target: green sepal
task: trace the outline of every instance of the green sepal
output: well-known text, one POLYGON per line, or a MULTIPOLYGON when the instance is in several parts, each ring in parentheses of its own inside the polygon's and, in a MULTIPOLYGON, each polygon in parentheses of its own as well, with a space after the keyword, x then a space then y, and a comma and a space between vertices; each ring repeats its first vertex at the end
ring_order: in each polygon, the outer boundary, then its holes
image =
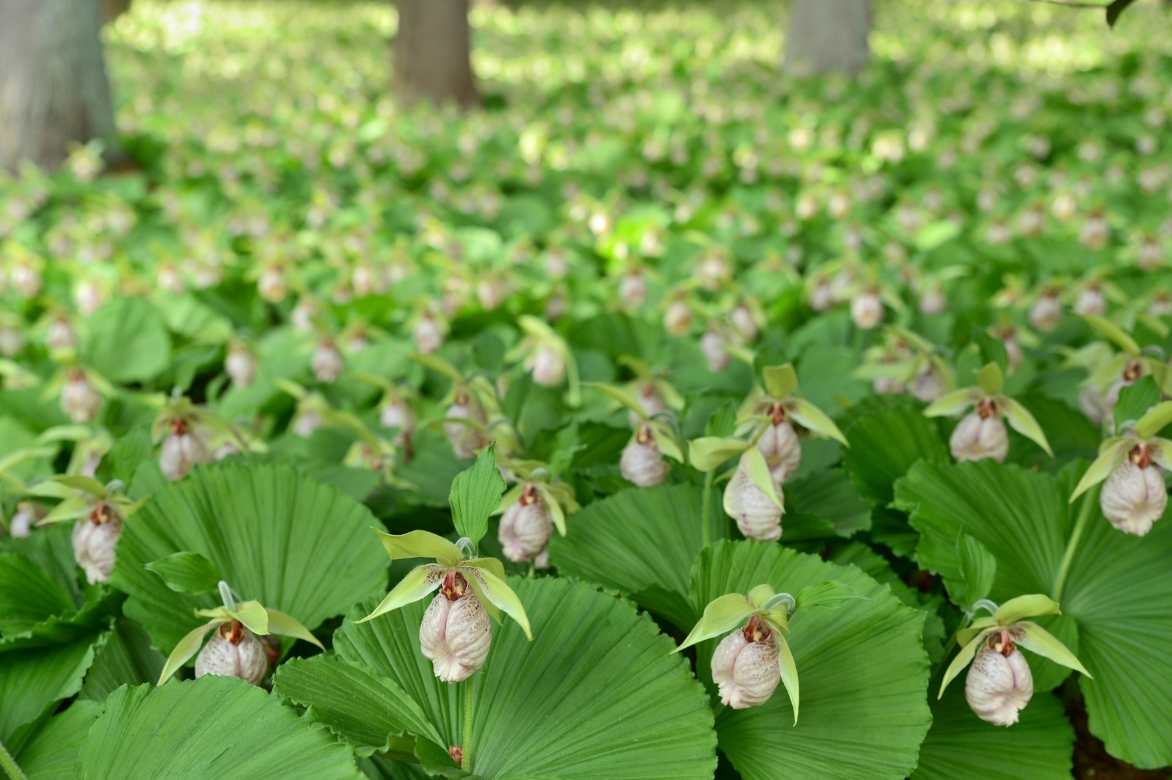
POLYGON ((1166 426, 1172 422, 1172 401, 1164 401, 1149 408, 1135 424, 1135 431, 1141 437, 1146 439, 1154 436, 1166 426))
POLYGON ((793 726, 797 726, 799 711, 799 685, 798 674, 794 657, 783 632, 777 631, 775 638, 778 644, 778 658, 781 681, 785 688, 790 700, 794 715, 793 726))
POLYGON ((423 599, 442 585, 444 567, 433 564, 426 564, 414 568, 397 583, 372 612, 355 622, 363 623, 399 608, 423 599))
POLYGON ((163 685, 174 673, 199 652, 206 634, 211 630, 229 621, 225 619, 215 619, 192 630, 179 641, 166 660, 156 685, 163 685))
POLYGON ((274 609, 266 609, 269 632, 275 634, 304 640, 324 650, 324 646, 304 625, 288 614, 274 609))
POLYGON ((990 362, 983 366, 977 373, 977 386, 987 395, 996 395, 1001 392, 1004 382, 1004 377, 1000 366, 995 362, 990 362))
POLYGON ((567 532, 565 513, 561 505, 552 494, 548 487, 540 483, 535 483, 535 488, 544 503, 549 514, 552 523, 557 530, 560 536, 565 536, 567 532))
POLYGON ((705 436, 690 441, 688 450, 691 465, 698 470, 704 472, 711 471, 732 457, 739 454, 749 447, 750 443, 738 438, 730 437, 719 437, 705 436))
POLYGON ((1082 674, 1088 678, 1094 679, 1073 653, 1059 640, 1039 625, 1028 620, 1017 624, 1013 633, 1015 643, 1033 652, 1059 664, 1082 674))
POLYGON ((1080 495, 1107 478, 1117 465, 1123 461, 1131 444, 1130 440, 1122 438, 1110 439, 1104 442, 1097 457, 1089 466, 1070 496, 1069 502, 1073 503, 1080 495))
POLYGON ((988 635, 996 631, 994 627, 982 631, 970 640, 967 644, 963 645, 960 651, 947 668, 942 679, 938 694, 938 699, 942 698, 944 692, 948 684, 954 679, 965 669, 975 656, 980 646, 988 635))
POLYGON ((795 398, 788 404, 787 409, 791 417, 803 426, 816 434, 836 440, 845 447, 849 447, 848 441, 832 419, 817 407, 805 399, 795 398))
POLYGON ((969 642, 974 637, 984 632, 988 629, 997 627, 997 622, 993 616, 985 616, 975 620, 967 627, 960 629, 956 632, 956 640, 959 645, 963 646, 969 642))
POLYGON ((763 385, 770 397, 777 399, 784 399, 790 397, 799 387, 798 377, 792 365, 788 363, 780 366, 767 366, 762 369, 763 385))
POLYGON ((962 388, 943 395, 927 406, 924 411, 925 415, 931 417, 955 415, 974 405, 979 398, 980 394, 976 388, 962 388))
POLYGON ((1059 604, 1043 594, 1029 594, 1016 597, 1002 604, 996 611, 993 616, 999 626, 1005 627, 1012 626, 1023 619, 1061 613, 1059 604))
POLYGON ((479 585, 482 594, 488 603, 496 607, 513 619, 521 628, 527 639, 532 640, 532 634, 528 618, 520 599, 503 578, 497 577, 494 573, 483 567, 478 567, 473 570, 480 580, 479 585))
POLYGON ((658 449, 664 455, 681 463, 685 461, 685 456, 677 441, 676 436, 669 423, 664 420, 654 419, 649 422, 649 426, 658 449))
POLYGON ((611 399, 617 402, 622 406, 635 414, 642 420, 647 421, 647 415, 641 403, 629 392, 624 388, 610 384, 598 382, 583 382, 581 387, 594 389, 611 399))
POLYGON ((1004 407, 1006 419, 1014 430, 1034 442, 1052 457, 1053 453, 1046 437, 1040 425, 1031 413, 1021 404, 1014 399, 1002 396, 998 399, 998 403, 1004 407))
POLYGON ((1103 336, 1131 355, 1139 355, 1141 351, 1137 342, 1119 326, 1103 317, 1096 315, 1084 315, 1084 319, 1089 325, 1103 336))
POLYGON ((388 554, 392 560, 415 558, 432 558, 444 566, 454 566, 460 562, 462 555, 458 546, 444 537, 427 531, 417 530, 397 535, 388 533, 379 529, 374 529, 388 554))
POLYGON ((702 641, 725 634, 737 627, 757 610, 749 598, 739 593, 730 593, 716 598, 705 607, 703 615, 684 640, 673 652, 678 652, 702 641))
POLYGON ((784 512, 784 505, 783 496, 779 494, 777 487, 764 456, 757 447, 751 447, 742 454, 740 463, 745 469, 753 485, 763 493, 780 509, 784 512))

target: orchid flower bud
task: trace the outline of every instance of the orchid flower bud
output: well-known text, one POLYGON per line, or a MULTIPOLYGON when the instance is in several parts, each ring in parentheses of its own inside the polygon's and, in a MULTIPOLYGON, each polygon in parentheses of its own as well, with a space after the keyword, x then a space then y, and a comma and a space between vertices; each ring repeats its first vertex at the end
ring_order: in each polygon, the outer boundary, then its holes
POLYGON ((687 332, 692 323, 692 312, 687 303, 681 300, 676 300, 669 305, 664 315, 664 329, 673 336, 680 336, 687 332))
POLYGON ((290 317, 290 321, 297 330, 304 332, 310 332, 313 328, 313 320, 316 314, 317 309, 313 301, 307 298, 301 298, 292 311, 290 317))
POLYGON ((978 404, 976 410, 966 415, 955 428, 950 438, 950 447, 953 457, 960 461, 974 461, 984 459, 991 459, 1000 462, 1004 460, 1008 452, 1008 432, 992 399, 982 399, 978 404))
POLYGON ((1104 397, 1106 407, 1108 415, 1114 410, 1123 389, 1133 384, 1144 375, 1142 364, 1136 360, 1131 360, 1126 365, 1120 377, 1110 385, 1104 397))
POLYGON ((1079 406, 1089 420, 1100 425, 1111 413, 1105 397, 1091 384, 1086 384, 1081 388, 1078 400, 1079 406))
POLYGON ((723 335, 714 330, 707 330, 700 340, 700 348, 707 362, 710 371, 715 373, 720 372, 727 368, 731 359, 728 350, 728 346, 723 335))
POLYGON ((331 340, 323 339, 318 345, 311 359, 312 370, 317 380, 326 383, 332 383, 338 379, 344 368, 344 361, 342 355, 331 340))
POLYGON ((399 430, 397 441, 403 441, 412 436, 416 428, 416 416, 410 405, 404 400, 400 398, 390 398, 382 404, 379 415, 380 423, 383 427, 399 430))
POLYGON ((60 402, 62 409, 74 423, 85 423, 93 421, 97 414, 102 402, 102 397, 93 387, 86 377, 85 373, 79 370, 71 370, 67 376, 61 391, 60 402))
POLYGON ((1147 535, 1154 523, 1162 517, 1167 504, 1167 492, 1161 470, 1154 462, 1148 446, 1140 443, 1132 449, 1125 461, 1115 467, 1105 482, 1100 495, 1100 506, 1106 519, 1116 528, 1122 532, 1138 536, 1147 535))
POLYGON ((876 394, 887 395, 899 394, 905 392, 905 385, 897 379, 892 377, 878 377, 873 380, 872 385, 876 394))
POLYGON ((92 584, 108 581, 115 564, 115 556, 116 544, 122 532, 122 518, 114 507, 104 502, 99 502, 91 510, 88 515, 78 520, 72 532, 72 543, 75 560, 84 571, 88 582, 92 584))
POLYGON ((76 335, 68 320, 59 316, 49 323, 46 334, 46 345, 53 351, 64 351, 73 349, 76 345, 76 335))
MULTIPOLYGON (((782 535, 781 520, 784 510, 754 483, 742 459, 725 489, 724 502, 742 534, 746 537, 763 541, 777 541, 782 535)), ((781 481, 774 476, 774 486, 778 496, 783 496, 781 481)))
POLYGON ((240 388, 249 386, 254 380, 257 369, 256 359, 247 349, 239 345, 234 345, 229 348, 225 361, 225 370, 231 379, 234 386, 240 388))
POLYGON ((774 632, 757 617, 753 615, 744 627, 729 634, 719 643, 712 657, 711 668, 713 681, 718 684, 718 690, 722 703, 734 709, 743 709, 762 704, 769 700, 780 682, 779 649, 774 632))
POLYGON ((661 484, 667 477, 669 467, 658 447, 648 425, 642 425, 622 452, 620 460, 620 472, 624 478, 640 487, 649 487, 661 484))
POLYGON ((642 306, 646 300, 647 290, 646 281, 640 273, 628 273, 622 277, 619 287, 619 297, 626 306, 633 309, 642 306))
POLYGON ((423 316, 416 323, 413 329, 413 337, 416 347, 421 353, 430 354, 439 349, 444 340, 444 335, 440 326, 433 317, 423 316))
POLYGON ((834 304, 834 297, 832 287, 828 281, 821 281, 815 285, 809 296, 809 304, 812 309, 817 312, 822 312, 827 310, 834 304))
POLYGON ((748 306, 742 304, 733 309, 730 316, 730 320, 734 328, 743 341, 748 342, 755 340, 759 332, 759 329, 755 318, 752 312, 748 306))
POLYGON ((884 312, 883 303, 878 293, 871 291, 857 295, 852 299, 850 308, 852 319, 857 327, 864 330, 874 329, 882 320, 884 312))
POLYGON ((171 481, 179 480, 186 476, 194 465, 209 462, 211 457, 203 435, 189 421, 176 417, 171 423, 171 432, 164 440, 161 446, 159 464, 164 475, 171 481))
POLYGON ((910 387, 911 394, 919 401, 930 403, 940 397, 944 391, 944 383, 938 372, 932 366, 928 366, 916 376, 910 387))
MULTIPOLYGON (((653 383, 647 382, 639 388, 636 397, 645 415, 650 418, 668 412, 668 407, 653 383)), ((641 424, 641 418, 632 410, 628 415, 628 421, 632 428, 638 428, 641 424)))
POLYGON ((463 576, 451 570, 445 577, 442 586, 423 615, 420 627, 420 647, 423 655, 432 661, 435 676, 442 681, 452 683, 463 681, 476 672, 483 664, 489 651, 491 640, 491 623, 488 615, 463 576))
POLYGON ((519 563, 534 560, 547 549, 552 527, 552 523, 548 509, 535 487, 527 484, 516 502, 509 506, 503 514, 499 529, 499 539, 506 557, 511 561, 519 563))
POLYGON ((965 688, 965 698, 973 712, 984 721, 999 726, 1008 726, 1017 723, 1020 711, 1029 703, 1033 693, 1032 675, 1027 661, 1017 649, 1007 633, 995 634, 976 656, 967 673, 965 688))
POLYGON ((324 421, 320 413, 317 409, 306 406, 299 409, 291 425, 293 432, 297 435, 306 438, 310 437, 318 428, 320 428, 324 421))
POLYGON ((534 381, 545 387, 556 387, 562 384, 566 373, 566 361, 560 352, 552 347, 545 344, 538 344, 528 361, 534 381))
MULTIPOLYGON (((454 452, 458 458, 465 459, 473 457, 477 451, 489 442, 479 429, 471 425, 453 421, 444 424, 444 431, 454 452)), ((459 392, 445 414, 447 418, 458 420, 468 420, 475 423, 483 424, 485 420, 484 412, 477 401, 468 392, 459 392)))
POLYGON ((771 425, 767 428, 758 441, 757 447, 763 455, 772 475, 776 481, 783 482, 799 468, 801 457, 801 447, 799 439, 790 422, 786 418, 784 408, 779 404, 773 404, 771 408, 771 425))
POLYGON ((93 314, 103 304, 105 297, 100 287, 93 280, 80 280, 74 288, 74 299, 80 313, 87 316, 93 314))
POLYGON ((19 327, 12 327, 5 325, 0 325, 0 355, 7 357, 13 357, 23 349, 25 341, 23 334, 19 327))
POLYGON ((1096 286, 1091 286, 1080 291, 1074 304, 1074 310, 1079 316, 1096 315, 1103 315, 1106 310, 1106 299, 1101 289, 1096 286))
POLYGON ((237 621, 231 621, 219 626, 197 656, 195 664, 195 677, 199 678, 209 675, 240 678, 254 685, 260 684, 268 672, 269 658, 265 643, 237 621))
POLYGON ((37 505, 31 502, 19 502, 16 507, 16 511, 10 520, 8 529, 10 534, 13 538, 24 538, 28 537, 34 524, 38 521, 43 513, 39 511, 37 505))
POLYGON ((1031 324, 1040 331, 1047 332, 1052 331, 1058 324, 1062 316, 1061 303, 1056 293, 1048 292, 1040 296, 1031 307, 1029 313, 1029 319, 1031 324))
POLYGON ((258 295, 265 300, 271 303, 279 303, 286 297, 288 289, 283 273, 279 267, 271 266, 262 271, 257 280, 258 295))
POLYGON ((921 312, 927 315, 936 315, 944 312, 947 306, 947 300, 939 286, 932 286, 922 293, 919 301, 919 305, 921 312))

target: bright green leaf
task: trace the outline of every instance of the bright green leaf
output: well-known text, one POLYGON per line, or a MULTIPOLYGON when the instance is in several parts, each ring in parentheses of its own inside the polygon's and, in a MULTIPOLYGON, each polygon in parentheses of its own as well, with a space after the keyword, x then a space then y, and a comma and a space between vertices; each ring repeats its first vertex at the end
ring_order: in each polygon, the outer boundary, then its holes
POLYGON ((493 450, 490 446, 480 454, 472 466, 456 476, 451 485, 449 498, 454 524, 459 534, 470 539, 473 544, 478 544, 487 532, 489 517, 497 507, 506 486, 497 468, 493 450))
POLYGON ((215 591, 222 576, 208 559, 199 553, 184 551, 176 553, 146 564, 146 569, 159 575, 170 589, 181 593, 197 594, 215 591))

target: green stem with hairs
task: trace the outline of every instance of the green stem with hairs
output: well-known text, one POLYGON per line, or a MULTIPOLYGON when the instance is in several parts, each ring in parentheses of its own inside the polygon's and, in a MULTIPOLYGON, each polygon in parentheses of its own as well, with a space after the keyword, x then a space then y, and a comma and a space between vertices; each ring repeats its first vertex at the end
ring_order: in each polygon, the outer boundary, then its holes
POLYGON ((1084 495, 1084 501, 1071 536, 1068 542, 1056 577, 1052 596, 1055 602, 1060 604, 1063 591, 1076 550, 1098 500, 1100 488, 1098 486, 1084 495))
POLYGON ((10 780, 27 780, 27 777, 17 764, 15 760, 0 741, 0 765, 10 780))
POLYGON ((711 493, 713 485, 715 470, 711 470, 706 474, 702 498, 702 546, 707 547, 711 540, 710 522, 711 516, 711 493))
POLYGON ((474 684, 472 679, 467 679, 465 683, 464 698, 464 713, 462 754, 461 769, 469 770, 471 765, 471 740, 474 700, 473 688, 474 684))

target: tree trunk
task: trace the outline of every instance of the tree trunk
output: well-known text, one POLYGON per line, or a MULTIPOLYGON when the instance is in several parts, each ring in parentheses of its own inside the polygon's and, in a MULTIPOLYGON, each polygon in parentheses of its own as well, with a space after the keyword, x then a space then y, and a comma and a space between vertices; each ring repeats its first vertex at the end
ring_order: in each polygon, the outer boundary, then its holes
POLYGON ((110 87, 105 68, 101 39, 102 9, 100 0, 0 0, 0 169, 15 169, 26 160, 44 167, 56 166, 66 158, 72 145, 98 138, 114 143, 115 127, 110 87))
POLYGON ((105 23, 110 23, 129 10, 132 0, 103 0, 103 18, 105 23))
POLYGON ((470 106, 480 102, 470 59, 470 29, 468 20, 469 0, 398 0, 398 30, 393 43, 393 59, 396 86, 400 94, 408 100, 427 99, 437 103, 454 102, 462 106, 470 106))
POLYGON ((786 47, 786 69, 797 74, 810 74, 831 71, 855 71, 865 66, 870 55, 868 39, 871 25, 871 0, 792 0, 786 47))

